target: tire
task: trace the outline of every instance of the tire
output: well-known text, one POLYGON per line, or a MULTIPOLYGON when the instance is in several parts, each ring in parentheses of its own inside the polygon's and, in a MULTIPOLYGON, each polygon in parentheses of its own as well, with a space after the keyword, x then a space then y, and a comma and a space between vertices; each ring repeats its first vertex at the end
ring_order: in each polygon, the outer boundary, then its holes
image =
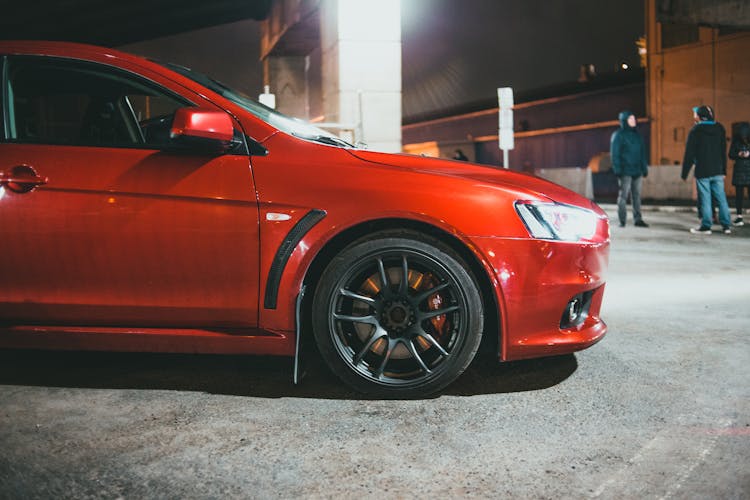
POLYGON ((460 257, 446 245, 431 237, 411 231, 386 231, 353 243, 338 254, 324 270, 313 299, 313 327, 315 339, 323 359, 337 376, 357 391, 392 398, 407 398, 424 396, 440 390, 455 380, 470 364, 480 344, 484 322, 482 301, 475 281, 460 257))

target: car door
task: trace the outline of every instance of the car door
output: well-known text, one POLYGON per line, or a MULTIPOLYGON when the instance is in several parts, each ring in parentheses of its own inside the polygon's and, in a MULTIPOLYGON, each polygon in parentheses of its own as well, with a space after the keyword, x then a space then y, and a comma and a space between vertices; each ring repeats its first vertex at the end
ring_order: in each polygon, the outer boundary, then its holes
MULTIPOLYGON (((196 105, 216 109, 210 102, 175 84, 170 88, 152 74, 145 77, 109 65, 79 60, 33 56, 6 57, 3 82, 4 125, 0 153, 0 320, 6 324, 91 325, 157 327, 256 327, 258 310, 258 210, 248 154, 239 145, 234 153, 218 155, 192 150, 175 151, 167 146, 172 113, 179 107, 196 105)), ((238 139, 244 137, 235 121, 238 139)))

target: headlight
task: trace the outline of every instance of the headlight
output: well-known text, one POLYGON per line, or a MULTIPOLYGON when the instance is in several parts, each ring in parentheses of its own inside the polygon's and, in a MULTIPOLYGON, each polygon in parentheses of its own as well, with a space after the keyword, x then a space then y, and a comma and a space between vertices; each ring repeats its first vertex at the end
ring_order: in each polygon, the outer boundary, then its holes
POLYGON ((532 237, 542 239, 552 239, 566 241, 572 241, 589 240, 595 235, 599 218, 597 214, 593 211, 573 206, 555 203, 531 202, 517 202, 515 206, 518 213, 532 237))

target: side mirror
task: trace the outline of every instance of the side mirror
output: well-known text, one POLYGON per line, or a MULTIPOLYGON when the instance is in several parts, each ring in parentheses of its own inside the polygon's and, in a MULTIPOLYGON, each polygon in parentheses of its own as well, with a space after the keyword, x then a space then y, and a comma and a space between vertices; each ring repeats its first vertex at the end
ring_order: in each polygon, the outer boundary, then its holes
POLYGON ((234 127, 230 117, 226 112, 190 107, 184 107, 176 110, 170 132, 170 138, 176 144, 203 151, 217 153, 224 153, 231 147, 234 134, 234 127))

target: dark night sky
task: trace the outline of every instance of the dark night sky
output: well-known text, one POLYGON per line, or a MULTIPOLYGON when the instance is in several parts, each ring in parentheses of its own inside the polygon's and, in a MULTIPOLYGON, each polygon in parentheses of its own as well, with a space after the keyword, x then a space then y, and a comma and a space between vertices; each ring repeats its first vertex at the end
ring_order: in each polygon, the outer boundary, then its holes
POLYGON ((496 87, 512 86, 517 92, 577 80, 581 63, 594 63, 598 72, 611 71, 623 61, 633 66, 639 64, 635 42, 644 32, 644 4, 640 0, 402 0, 403 113, 405 117, 496 97, 496 87))
MULTIPOLYGON (((495 98, 497 86, 512 86, 517 92, 576 80, 582 63, 594 63, 599 72, 611 71, 623 61, 636 66, 638 61, 635 40, 643 34, 644 5, 642 0, 402 0, 402 41, 403 113, 405 117, 495 98)), ((260 93, 262 85, 262 68, 259 62, 259 22, 248 20, 125 46, 125 50, 183 64, 213 76, 251 95, 260 93)))

